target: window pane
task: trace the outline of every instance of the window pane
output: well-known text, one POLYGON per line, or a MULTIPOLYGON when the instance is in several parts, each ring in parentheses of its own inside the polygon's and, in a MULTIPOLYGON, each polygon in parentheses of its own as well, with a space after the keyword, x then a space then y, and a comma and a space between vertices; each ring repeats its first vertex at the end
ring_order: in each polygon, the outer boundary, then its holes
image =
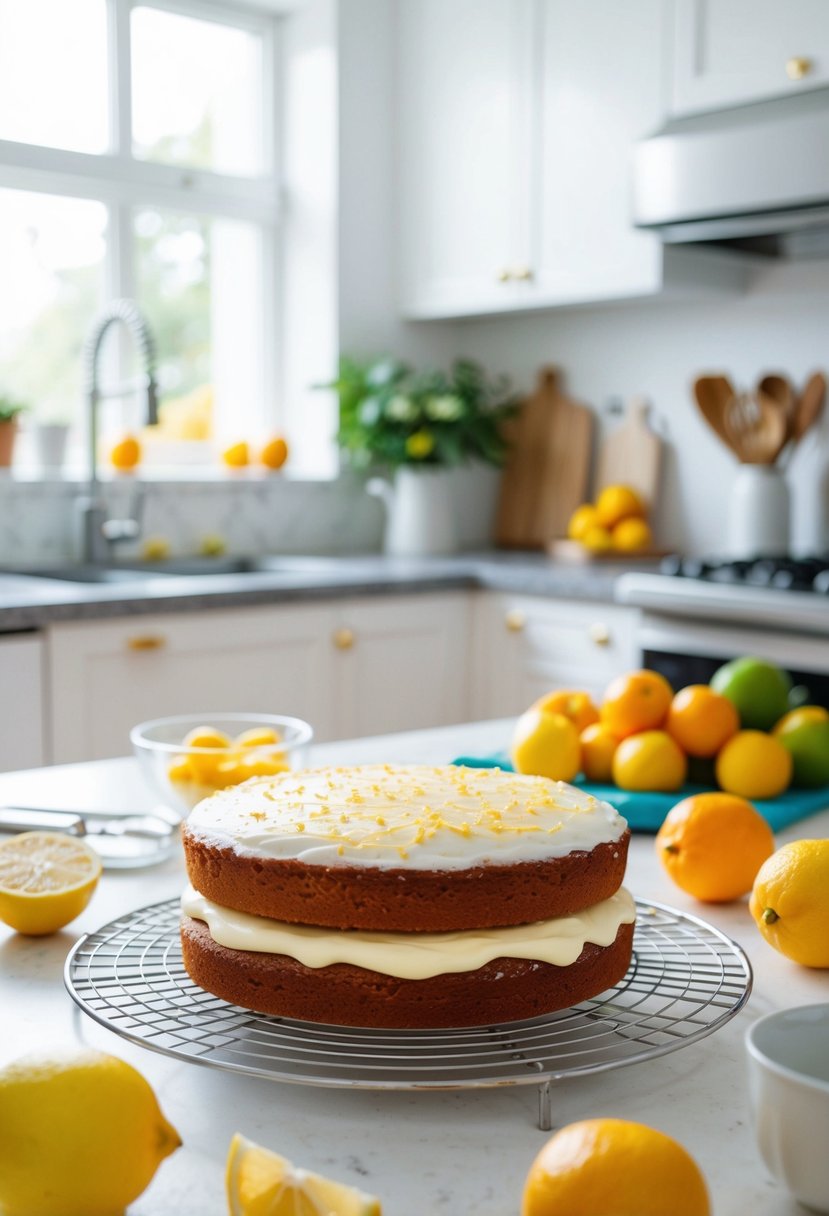
POLYGON ((0 138, 92 153, 104 152, 108 145, 107 43, 106 0, 0 0, 0 138))
POLYGON ((138 157, 166 163, 251 175, 262 171, 263 55, 262 37, 236 28, 140 6, 132 12, 133 150, 138 157))
POLYGON ((262 241, 261 232, 250 224, 146 208, 136 212, 134 220, 138 298, 153 330, 157 347, 157 366, 163 437, 173 440, 219 437, 254 438, 262 431, 264 416, 262 241))
POLYGON ((106 247, 107 213, 105 206, 98 202, 2 189, 0 193, 0 264, 7 289, 0 291, 0 391, 30 403, 35 419, 72 422, 79 420, 82 382, 81 352, 84 339, 102 301, 106 247))

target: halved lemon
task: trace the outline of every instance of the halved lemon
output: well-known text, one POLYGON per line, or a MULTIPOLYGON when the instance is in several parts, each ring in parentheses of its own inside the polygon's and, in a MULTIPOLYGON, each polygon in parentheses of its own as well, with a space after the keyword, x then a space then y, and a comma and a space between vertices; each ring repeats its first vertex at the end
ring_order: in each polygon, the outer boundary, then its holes
POLYGON ((0 842, 0 919, 22 934, 39 936, 55 932, 77 917, 87 906, 100 878, 102 866, 99 856, 84 842, 73 837, 54 832, 36 831, 19 834, 0 842))
POLYGON ((226 1185, 230 1216, 382 1216, 378 1199, 359 1190, 296 1167, 285 1158, 250 1141, 237 1133, 231 1142, 227 1160, 226 1185))

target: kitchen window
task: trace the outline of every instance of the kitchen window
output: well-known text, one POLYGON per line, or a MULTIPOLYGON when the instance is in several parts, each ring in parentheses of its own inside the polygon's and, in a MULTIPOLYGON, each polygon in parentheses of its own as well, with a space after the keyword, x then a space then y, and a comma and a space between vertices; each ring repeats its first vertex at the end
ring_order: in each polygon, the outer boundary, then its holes
MULTIPOLYGON (((80 465, 83 424, 81 349, 94 317, 106 300, 122 296, 137 298, 156 337, 162 427, 145 445, 148 464, 176 466, 208 458, 216 439, 252 438, 276 427, 279 193, 276 136, 277 19, 240 5, 199 0, 0 0, 0 392, 30 402, 32 421, 70 421, 80 465)), ((142 425, 141 400, 126 397, 104 405, 103 435, 142 425)), ((109 379, 129 378, 131 351, 114 339, 107 353, 109 379)))

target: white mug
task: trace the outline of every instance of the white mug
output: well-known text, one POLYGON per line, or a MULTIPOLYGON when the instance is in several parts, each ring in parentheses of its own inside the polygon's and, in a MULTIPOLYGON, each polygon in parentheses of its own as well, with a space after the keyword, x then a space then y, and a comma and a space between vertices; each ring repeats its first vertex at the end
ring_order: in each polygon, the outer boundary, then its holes
POLYGON ((829 1004, 816 1004, 776 1012, 761 1018, 750 1027, 746 1035, 749 1069, 749 1086, 756 1136, 762 1156, 770 1172, 806 1207, 821 1213, 829 1213, 829 1004))

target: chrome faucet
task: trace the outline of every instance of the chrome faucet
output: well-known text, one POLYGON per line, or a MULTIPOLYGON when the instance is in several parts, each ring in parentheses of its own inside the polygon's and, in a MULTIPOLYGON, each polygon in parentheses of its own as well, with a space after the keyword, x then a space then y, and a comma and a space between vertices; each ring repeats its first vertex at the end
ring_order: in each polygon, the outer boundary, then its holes
POLYGON ((82 556, 85 563, 101 563, 111 557, 113 546, 119 542, 135 539, 140 535, 143 497, 139 488, 130 519, 109 519, 105 504, 101 498, 97 461, 98 433, 98 407, 101 400, 121 396, 136 390, 144 390, 146 400, 146 425, 154 425, 158 419, 157 391, 154 372, 155 345, 146 320, 135 303, 128 299, 117 299, 108 305, 96 321, 84 345, 85 394, 88 410, 89 456, 89 476, 88 495, 79 502, 82 525, 82 556), (143 366, 143 374, 133 381, 102 390, 98 382, 98 363, 103 340, 110 327, 120 321, 132 335, 143 366))

